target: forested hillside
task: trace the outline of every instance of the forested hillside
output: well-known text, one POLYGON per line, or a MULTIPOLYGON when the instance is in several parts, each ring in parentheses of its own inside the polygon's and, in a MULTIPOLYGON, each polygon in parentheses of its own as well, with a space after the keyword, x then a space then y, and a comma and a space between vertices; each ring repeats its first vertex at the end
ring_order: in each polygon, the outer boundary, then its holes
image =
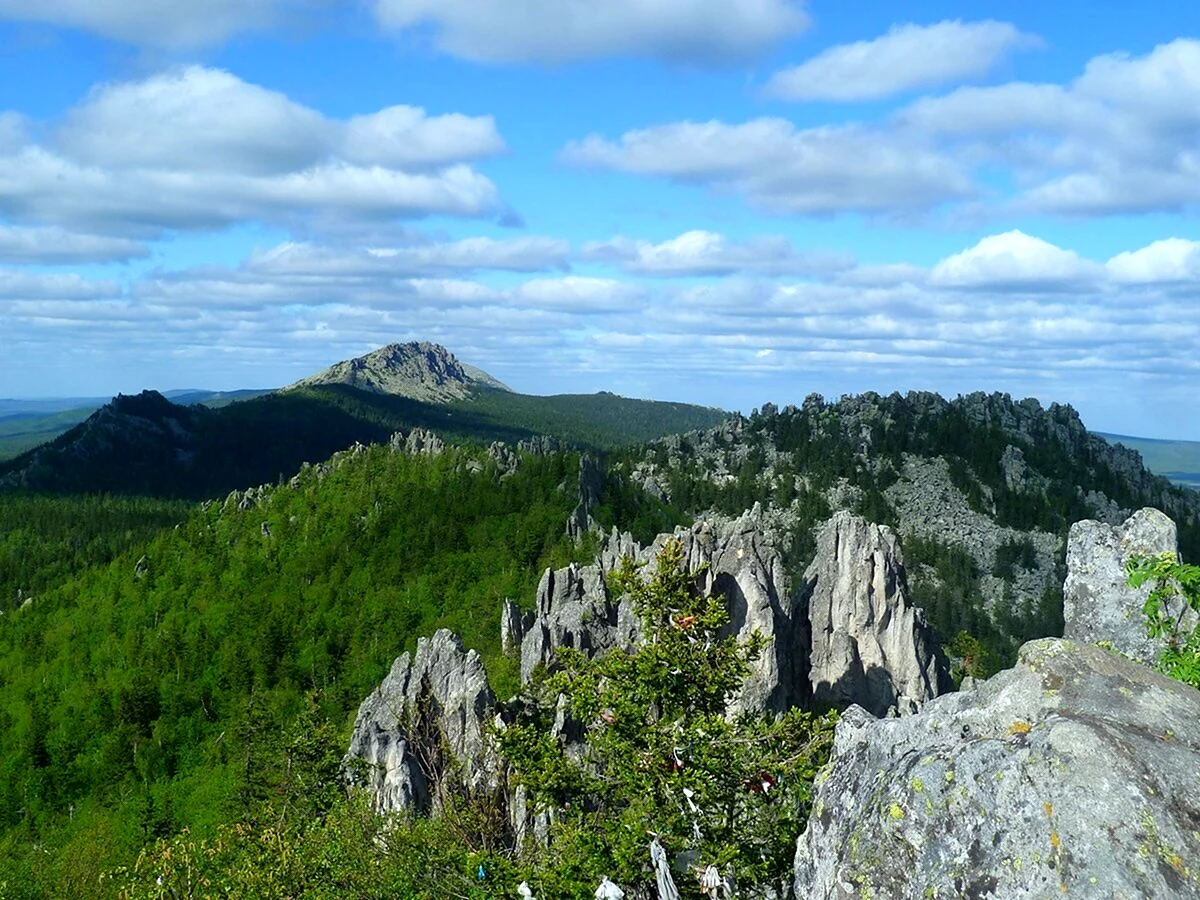
MULTIPOLYGON (((498 651, 499 612, 505 596, 529 602, 542 567, 563 564, 577 551, 564 536, 564 524, 576 501, 577 456, 560 452, 515 454, 449 448, 439 453, 407 453, 400 444, 342 453, 329 464, 306 469, 289 485, 235 495, 229 502, 209 503, 130 551, 36 596, 32 603, 0 616, 0 878, 8 896, 87 896, 100 890, 99 870, 133 858, 146 839, 242 818, 262 781, 287 766, 284 732, 314 697, 308 720, 343 734, 348 716, 400 652, 440 625, 453 628, 483 652, 499 685, 516 686, 498 651)), ((120 503, 109 516, 119 530, 120 503)))
MULTIPOLYGON (((362 896, 384 896, 366 858, 379 833, 373 814, 341 794, 338 769, 353 710, 415 638, 448 626, 482 654, 500 696, 517 689, 517 661, 500 653, 500 612, 505 597, 529 605, 543 568, 592 558, 596 537, 570 542, 564 526, 586 495, 586 518, 644 541, 700 515, 738 515, 757 502, 767 536, 783 550, 794 584, 814 556, 813 527, 841 508, 894 527, 900 534, 912 593, 964 674, 985 675, 1009 660, 1019 642, 1061 630, 1063 538, 1071 523, 1086 516, 1116 521, 1138 506, 1156 505, 1177 520, 1185 559, 1200 559, 1200 498, 1147 472, 1136 454, 1088 434, 1072 409, 1001 396, 867 395, 760 411, 683 435, 657 436, 694 420, 717 421, 718 412, 611 397, 528 398, 491 390, 469 402, 438 406, 331 385, 264 397, 216 410, 177 407, 154 393, 119 399, 44 454, 4 470, 27 487, 0 498, 0 897, 113 897, 121 883, 154 884, 135 859, 161 837, 153 865, 205 853, 217 872, 225 864, 272 871, 285 839, 323 885, 336 852, 340 884, 364 884, 362 896), (598 478, 581 478, 580 454, 562 448, 561 437, 600 454, 598 478), (484 440, 556 430, 559 436, 485 447, 484 440), (399 420, 408 433, 366 448, 355 441, 387 438, 399 420), (313 447, 350 446, 322 464, 313 447), (41 482, 62 493, 30 493, 41 482)), ((462 869, 468 859, 458 827, 482 841, 486 822, 457 821, 393 834, 396 884, 418 884, 425 865, 462 869)))
POLYGON ((485 444, 496 439, 512 442, 545 434, 581 447, 604 448, 650 440, 670 433, 714 424, 727 416, 723 411, 694 406, 627 399, 608 394, 564 397, 532 397, 479 387, 472 398, 447 405, 358 390, 344 385, 324 385, 273 393, 216 408, 176 405, 154 391, 119 397, 55 440, 0 465, 0 491, 18 489, 58 494, 103 492, 186 499, 218 498, 232 490, 288 478, 305 462, 315 463, 356 442, 382 442, 398 429, 431 428, 447 439, 485 444))

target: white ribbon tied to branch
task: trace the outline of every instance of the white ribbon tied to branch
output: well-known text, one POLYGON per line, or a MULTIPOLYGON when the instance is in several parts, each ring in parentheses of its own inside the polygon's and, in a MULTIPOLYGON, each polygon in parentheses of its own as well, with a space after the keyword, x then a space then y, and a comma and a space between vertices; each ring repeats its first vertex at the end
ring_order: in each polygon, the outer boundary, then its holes
POLYGON ((650 844, 650 853, 652 865, 655 873, 659 900, 680 900, 680 895, 671 875, 669 861, 665 850, 656 836, 650 844))

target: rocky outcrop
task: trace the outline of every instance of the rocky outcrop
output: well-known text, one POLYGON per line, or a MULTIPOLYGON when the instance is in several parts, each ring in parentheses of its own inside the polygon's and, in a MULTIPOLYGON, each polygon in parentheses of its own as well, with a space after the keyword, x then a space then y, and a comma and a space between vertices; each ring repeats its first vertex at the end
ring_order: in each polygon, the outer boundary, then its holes
POLYGON ((810 678, 814 701, 819 704, 857 703, 877 716, 911 712, 951 687, 948 663, 923 613, 910 603, 900 547, 892 531, 846 512, 839 512, 819 530, 816 557, 805 573, 799 594, 811 628, 811 659, 810 678))
POLYGON ((818 776, 810 827, 797 843, 794 895, 803 898, 970 897, 999 899, 1061 896, 1132 898, 1200 898, 1200 692, 1100 648, 1047 638, 1023 646, 1016 667, 1000 673, 973 690, 934 699, 919 715, 878 721, 855 707, 846 712, 838 726, 832 760, 818 776))
POLYGON ((642 548, 627 534, 612 533, 604 538, 596 565, 574 565, 544 573, 538 591, 534 617, 518 626, 515 616, 510 614, 508 632, 521 631, 521 671, 526 680, 538 665, 549 663, 557 647, 571 647, 593 655, 615 646, 626 646, 637 640, 639 629, 636 615, 629 603, 614 595, 609 580, 626 556, 651 567, 665 540, 674 537, 683 543, 686 565, 692 570, 707 566, 698 589, 719 592, 727 598, 731 615, 730 632, 746 639, 756 630, 770 640, 732 709, 751 708, 778 711, 807 702, 808 690, 804 674, 807 657, 807 625, 795 617, 792 594, 782 557, 763 533, 760 509, 755 509, 732 521, 713 517, 697 522, 692 528, 661 535, 650 545, 642 548))
POLYGON ((411 342, 403 344, 390 344, 363 356, 340 362, 320 372, 291 384, 287 390, 317 385, 342 384, 369 392, 402 396, 426 402, 443 403, 469 396, 474 388, 482 386, 494 389, 508 390, 502 383, 478 369, 464 365, 442 346, 427 342, 411 342))
POLYGON ((1131 557, 1177 552, 1176 524, 1157 509, 1144 508, 1116 527, 1092 520, 1077 522, 1070 528, 1067 550, 1067 575, 1064 586, 1064 637, 1084 643, 1110 641, 1114 649, 1147 664, 1155 663, 1164 645, 1161 639, 1151 639, 1146 634, 1143 605, 1150 590, 1149 584, 1137 590, 1128 585, 1124 567, 1131 557))
POLYGON ((617 646, 628 646, 636 641, 638 633, 637 619, 629 605, 612 596, 607 582, 613 571, 600 564, 585 566, 573 563, 565 568, 545 571, 538 586, 534 614, 520 622, 519 629, 510 624, 517 621, 515 614, 509 615, 509 632, 519 630, 521 639, 521 677, 527 682, 536 667, 551 663, 555 649, 564 648, 579 650, 591 657, 617 646))
POLYGON ((592 514, 600 502, 604 487, 604 472, 598 460, 590 454, 584 452, 580 457, 578 484, 579 501, 567 522, 567 535, 577 542, 585 535, 593 531, 602 530, 592 514))
POLYGON ((351 777, 365 784, 380 812, 426 811, 437 806, 438 791, 450 773, 458 773, 468 787, 480 787, 488 777, 485 742, 486 722, 495 702, 477 652, 465 650, 459 638, 444 628, 430 638, 419 639, 415 654, 401 654, 377 690, 359 706, 345 766, 351 777))
MULTIPOLYGON (((1003 604, 1017 606, 1038 602, 1048 589, 1061 586, 1061 574, 1056 563, 1062 548, 1059 535, 1033 529, 1025 531, 999 525, 994 518, 972 508, 966 496, 953 482, 947 460, 940 457, 926 458, 911 454, 904 454, 900 480, 886 489, 885 496, 896 511, 899 533, 905 537, 914 536, 965 550, 978 566, 980 595, 989 611, 1003 604), (1010 566, 1002 578, 996 575, 998 557, 1004 547, 1022 544, 1031 549, 1026 565, 1010 566)), ((1023 455, 1010 445, 1005 452, 1009 473, 1023 492, 1044 490, 1044 480, 1025 473, 1023 455)))

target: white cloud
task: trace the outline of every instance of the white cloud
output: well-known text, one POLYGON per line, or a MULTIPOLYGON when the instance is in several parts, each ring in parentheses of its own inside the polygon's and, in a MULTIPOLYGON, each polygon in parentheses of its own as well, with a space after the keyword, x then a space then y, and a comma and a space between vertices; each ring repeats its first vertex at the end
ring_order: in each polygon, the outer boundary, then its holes
POLYGON ((880 99, 913 90, 961 81, 983 75, 1013 51, 1040 45, 1039 39, 1022 33, 1013 25, 992 20, 968 23, 947 20, 927 27, 911 24, 893 26, 885 36, 876 39, 831 47, 803 64, 775 73, 766 88, 769 93, 788 100, 860 101, 880 99))
POLYGON ((1137 58, 1119 53, 1094 58, 1071 85, 1012 84, 989 88, 963 88, 945 97, 921 100, 897 117, 898 128, 934 137, 973 141, 958 151, 969 153, 979 161, 1010 166, 1021 193, 1019 205, 1069 216, 1086 216, 1188 210, 1200 203, 1200 48, 1199 40, 1178 39, 1137 58))
POLYGON ((1065 250, 1047 242, 1016 230, 982 239, 974 246, 939 262, 932 270, 931 283, 938 286, 973 288, 1058 290, 1086 286, 1102 276, 1103 270, 1099 265, 1085 260, 1073 251, 1065 250))
POLYGON ((928 209, 940 203, 969 196, 975 191, 967 174, 955 160, 913 140, 859 126, 832 126, 798 130, 789 122, 776 118, 761 118, 739 125, 683 122, 627 132, 616 143, 594 135, 567 145, 562 156, 568 164, 665 177, 672 180, 743 192, 753 206, 773 213, 818 214, 851 211, 879 213, 928 209))
POLYGON ((353 162, 394 166, 414 166, 443 165, 450 161, 468 161, 502 153, 507 149, 491 116, 469 117, 458 113, 429 118, 423 109, 409 106, 393 106, 370 115, 354 117, 347 124, 342 150, 344 157, 353 162))
POLYGON ((71 232, 57 227, 35 228, 0 225, 0 263, 55 265, 75 263, 121 261, 149 257, 150 251, 146 244, 136 241, 71 232))
POLYGON ((178 71, 156 75, 141 81, 106 84, 93 89, 83 103, 68 113, 58 132, 58 151, 81 164, 126 169, 148 168, 261 175, 293 171, 316 164, 331 153, 334 126, 318 113, 289 100, 285 95, 245 82, 226 71, 193 66, 178 71))
POLYGON ((121 296, 121 288, 113 281, 90 281, 76 274, 37 274, 15 269, 0 268, 0 300, 60 300, 83 301, 121 296))
POLYGON ((505 240, 477 237, 446 243, 364 249, 289 243, 252 255, 245 267, 247 273, 286 277, 426 277, 440 273, 482 270, 503 270, 521 272, 534 272, 567 268, 570 245, 568 241, 543 237, 527 236, 505 240))
POLYGON ((1107 268, 1113 280, 1124 283, 1143 283, 1200 282, 1200 242, 1177 238, 1170 238, 1155 242, 1139 250, 1120 253, 1108 261, 1107 268))
POLYGON ((785 237, 767 236, 736 243, 715 232, 693 230, 658 244, 621 237, 602 242, 590 242, 581 247, 581 258, 589 261, 618 263, 629 274, 667 277, 678 276, 724 275, 739 272, 766 274, 815 274, 848 269, 855 263, 852 256, 827 252, 803 252, 795 250, 785 237))
POLYGON ((96 364, 138 373, 138 381, 112 381, 112 390, 199 384, 226 388, 287 383, 322 366, 392 340, 437 339, 461 357, 528 391, 614 390, 750 408, 765 401, 798 402, 813 389, 829 396, 869 389, 1006 390, 1061 401, 1127 396, 1131 411, 1164 395, 1176 403, 1200 373, 1200 330, 1192 294, 1169 282, 1190 275, 1195 243, 1172 238, 1112 259, 1107 268, 1027 234, 995 234, 929 271, 903 262, 798 278, 715 277, 696 287, 661 283, 648 288, 626 279, 559 276, 477 281, 464 273, 515 260, 554 259, 561 248, 545 237, 486 243, 419 241, 371 250, 285 244, 233 268, 156 272, 123 291, 116 284, 0 268, 0 340, 5 360, 34 393, 53 383, 70 393, 61 371, 87 371, 89 391, 98 390, 96 364), (432 274, 412 279, 404 274, 419 265, 432 274))
POLYGON ((550 64, 612 56, 636 56, 703 65, 749 59, 770 44, 801 31, 809 21, 799 0, 608 0, 599 3, 582 0, 442 0, 375 0, 374 6, 380 23, 389 30, 432 29, 436 45, 447 53, 470 60, 493 63, 533 62, 550 64))
POLYGON ((388 220, 434 214, 477 216, 499 213, 502 207, 494 184, 468 164, 505 148, 491 117, 431 116, 415 107, 393 107, 345 122, 332 120, 279 94, 247 83, 226 72, 195 66, 143 80, 100 86, 64 118, 54 144, 0 147, 0 213, 15 222, 59 225, 66 229, 152 237, 165 231, 216 228, 243 221, 292 222, 319 217, 331 224, 340 218, 388 220))
POLYGON ((27 124, 25 118, 19 114, 11 111, 0 111, 0 154, 14 152, 27 144, 28 140, 27 124))
POLYGON ((577 276, 566 276, 559 278, 535 279, 522 284, 510 295, 518 305, 550 310, 563 310, 579 313, 609 313, 628 312, 644 307, 646 299, 646 291, 638 286, 615 280, 577 276))
POLYGON ((36 0, 0 0, 0 19, 6 18, 82 29, 124 42, 141 45, 183 49, 218 43, 239 32, 270 27, 289 21, 294 24, 297 17, 334 5, 338 0, 36 0))

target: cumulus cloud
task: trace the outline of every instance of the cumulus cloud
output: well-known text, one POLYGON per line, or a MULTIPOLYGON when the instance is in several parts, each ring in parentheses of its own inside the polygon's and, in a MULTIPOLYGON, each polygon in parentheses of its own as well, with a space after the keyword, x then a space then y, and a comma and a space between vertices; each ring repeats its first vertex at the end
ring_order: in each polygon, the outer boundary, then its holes
POLYGON ((657 244, 646 241, 619 237, 603 242, 586 242, 581 249, 581 258, 588 261, 616 263, 629 274, 664 277, 725 275, 739 272, 766 274, 817 274, 848 269, 855 264, 851 255, 820 251, 804 252, 795 250, 786 238, 779 236, 765 236, 742 242, 734 242, 719 234, 702 230, 693 230, 657 244))
POLYGON ((137 241, 78 233, 55 227, 35 228, 0 225, 0 263, 55 265, 78 263, 125 261, 150 256, 149 246, 137 241))
POLYGON ((1200 242, 1178 238, 1170 238, 1155 242, 1139 250, 1120 253, 1107 262, 1107 271, 1116 282, 1149 284, 1179 282, 1200 282, 1200 242))
POLYGON ((1073 251, 1063 249, 1037 238, 1015 230, 983 239, 974 246, 939 262, 932 270, 930 282, 938 286, 970 288, 1062 290, 1084 287, 1102 276, 1103 268, 1082 258, 1073 251))
POLYGON ((59 124, 53 143, 0 147, 0 212, 15 221, 49 224, 80 230, 153 237, 165 231, 214 228, 246 220, 279 222, 313 217, 414 218, 435 213, 476 217, 500 212, 501 206, 494 184, 471 167, 470 162, 503 151, 504 144, 491 117, 431 116, 416 107, 392 107, 347 121, 332 120, 279 94, 241 80, 227 72, 194 66, 142 80, 99 86, 59 124))
POLYGON ((0 18, 77 28, 131 44, 178 49, 191 48, 218 43, 239 32, 270 27, 334 5, 337 0, 37 0, 0 0, 0 18))
POLYGON ((880 99, 913 90, 957 82, 983 75, 1013 51, 1038 46, 1039 39, 1021 32, 1011 24, 992 20, 968 23, 947 20, 930 26, 910 24, 893 26, 886 35, 876 39, 831 47, 802 64, 776 73, 767 85, 768 93, 787 100, 859 101, 880 99))
POLYGON ((268 251, 254 253, 244 267, 245 273, 299 278, 322 277, 425 277, 452 272, 467 272, 483 270, 502 270, 518 272, 536 272, 567 268, 570 245, 566 240, 532 236, 500 240, 485 237, 469 238, 455 242, 396 247, 353 248, 294 243, 283 244, 268 251))
POLYGON ((122 292, 119 285, 111 281, 91 281, 75 274, 39 274, 16 269, 0 268, 0 300, 11 301, 34 300, 68 300, 75 301, 94 300, 120 296, 122 292))
POLYGON ((643 306, 647 295, 645 290, 639 286, 611 279, 576 276, 535 279, 524 283, 511 293, 511 299, 519 305, 549 310, 565 310, 577 313, 617 313, 635 310, 643 306))
POLYGON ((737 126, 715 121, 704 123, 682 122, 626 132, 616 143, 596 134, 568 144, 563 153, 564 162, 576 166, 616 170, 742 192, 753 206, 774 213, 817 214, 852 211, 877 213, 922 210, 975 193, 969 176, 955 160, 914 139, 855 125, 822 127, 800 130, 781 118, 761 118, 737 126))
POLYGON ((491 63, 558 63, 611 56, 636 56, 702 65, 749 59, 772 43, 802 31, 809 21, 799 0, 624 0, 591 3, 574 0, 512 0, 503 4, 488 0, 374 0, 377 19, 388 30, 431 29, 436 46, 447 53, 470 60, 491 63))
MULTIPOLYGON (((797 402, 813 389, 829 395, 868 389, 1004 390, 1075 402, 1105 391, 1146 399, 1127 385, 1154 383, 1154 395, 1177 403, 1182 385, 1195 384, 1200 329, 1191 293, 1173 282, 1198 282, 1194 242, 1171 238, 1115 257, 1105 266, 1027 234, 1012 232, 989 237, 927 270, 901 262, 798 277, 737 274, 688 285, 555 274, 489 279, 484 269, 562 260, 565 248, 544 237, 485 242, 432 240, 366 249, 289 243, 250 257, 242 266, 151 273, 124 291, 116 284, 0 268, 0 341, 13 371, 60 379, 45 364, 91 355, 142 373, 143 381, 114 385, 126 390, 190 383, 228 387, 284 384, 334 361, 390 341, 420 338, 441 341, 464 359, 527 391, 608 389, 749 408, 764 401, 797 402)), ((702 238, 697 243, 719 250, 746 245, 702 238)), ((652 254, 672 243, 631 242, 652 254)))
POLYGON ((1200 138, 1200 40, 1178 39, 1141 56, 1110 54, 1091 59, 1082 74, 1069 85, 1015 83, 993 87, 959 89, 948 96, 921 100, 897 116, 898 127, 926 135, 965 142, 978 159, 1010 166, 1022 191, 1022 205, 1071 217, 1188 210, 1200 203, 1200 158, 1194 150, 1200 138))

